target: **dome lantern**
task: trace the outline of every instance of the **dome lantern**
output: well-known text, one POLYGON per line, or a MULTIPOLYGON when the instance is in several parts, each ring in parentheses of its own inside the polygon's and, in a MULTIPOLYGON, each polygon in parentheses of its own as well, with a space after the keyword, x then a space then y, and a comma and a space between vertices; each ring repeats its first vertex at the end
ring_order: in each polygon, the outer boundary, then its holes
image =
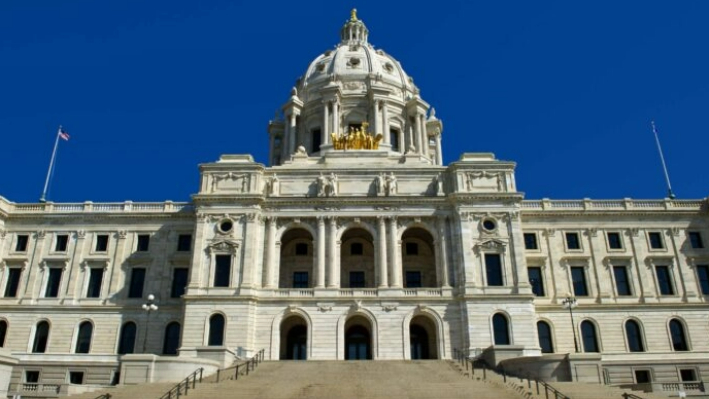
POLYGON ((343 26, 340 33, 341 37, 341 44, 367 44, 368 30, 362 21, 357 18, 356 9, 352 9, 350 18, 343 26))

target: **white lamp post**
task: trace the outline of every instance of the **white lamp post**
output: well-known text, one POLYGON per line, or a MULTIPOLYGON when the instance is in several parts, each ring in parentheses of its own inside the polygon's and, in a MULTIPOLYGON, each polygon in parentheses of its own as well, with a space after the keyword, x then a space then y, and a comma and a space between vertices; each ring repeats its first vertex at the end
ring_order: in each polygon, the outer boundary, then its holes
POLYGON ((143 345, 143 353, 147 352, 146 351, 147 338, 148 334, 150 315, 152 311, 158 311, 158 306, 154 304, 155 296, 151 294, 147 296, 147 302, 142 305, 142 309, 147 312, 146 321, 145 331, 143 345))
POLYGON ((579 348, 577 339, 575 326, 573 316, 573 310, 578 304, 576 298, 569 293, 566 294, 567 297, 562 301, 563 307, 569 310, 574 341, 575 351, 577 353, 579 352, 579 348))

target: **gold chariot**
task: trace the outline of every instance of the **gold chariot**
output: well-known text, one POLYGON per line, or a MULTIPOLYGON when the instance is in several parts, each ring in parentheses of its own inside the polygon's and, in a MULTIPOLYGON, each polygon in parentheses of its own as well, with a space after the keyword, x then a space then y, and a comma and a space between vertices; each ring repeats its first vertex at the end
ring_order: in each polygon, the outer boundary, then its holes
POLYGON ((348 149, 359 150, 363 149, 368 150, 375 150, 379 148, 379 143, 383 138, 382 134, 373 135, 367 131, 368 125, 367 121, 362 123, 362 128, 350 128, 349 133, 343 134, 331 133, 332 142, 334 150, 346 150, 348 149))

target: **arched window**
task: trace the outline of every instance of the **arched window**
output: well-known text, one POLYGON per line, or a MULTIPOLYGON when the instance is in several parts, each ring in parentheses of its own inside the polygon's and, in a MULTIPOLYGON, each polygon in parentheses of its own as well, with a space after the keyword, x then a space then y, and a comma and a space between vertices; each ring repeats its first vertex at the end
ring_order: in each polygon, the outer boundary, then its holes
POLYGON ((164 338, 163 350, 163 354, 168 355, 177 355, 177 351, 179 346, 180 338, 180 324, 177 322, 171 322, 166 326, 164 338))
POLYGON ((5 338, 7 334, 7 330, 8 326, 6 321, 4 320, 0 320, 0 347, 4 347, 5 343, 5 338))
POLYGON ((508 322, 507 318, 503 315, 498 313, 493 316, 494 345, 510 345, 509 329, 508 322))
POLYGON ((641 330, 639 325, 636 321, 632 320, 628 320, 625 325, 625 328, 628 345, 629 352, 644 352, 645 350, 643 342, 641 330))
POLYGON ((32 348, 32 353, 45 353, 47 346, 49 334, 50 327, 48 321, 42 321, 37 324, 36 328, 34 340, 32 348))
POLYGON ((136 324, 133 322, 127 322, 122 326, 119 341, 118 354, 130 354, 134 353, 135 342, 136 336, 136 324))
POLYGON ((537 324, 539 343, 542 353, 553 353, 554 351, 551 330, 551 328, 548 323, 540 320, 537 324))
POLYGON ((581 323, 581 332, 583 347, 584 352, 600 352, 598 344, 598 340, 595 326, 591 321, 586 320, 581 323))
POLYGON ((209 323, 209 327, 208 346, 222 346, 224 343, 224 330, 225 322, 224 317, 220 314, 215 314, 210 318, 209 323))
POLYGON ((93 330, 93 326, 90 322, 86 321, 80 324, 75 348, 75 353, 89 353, 91 345, 92 336, 93 330))
POLYGON ((672 342, 672 346, 675 351, 688 351, 688 346, 687 339, 685 333, 683 324, 677 319, 672 319, 669 324, 670 328, 670 333, 672 342))

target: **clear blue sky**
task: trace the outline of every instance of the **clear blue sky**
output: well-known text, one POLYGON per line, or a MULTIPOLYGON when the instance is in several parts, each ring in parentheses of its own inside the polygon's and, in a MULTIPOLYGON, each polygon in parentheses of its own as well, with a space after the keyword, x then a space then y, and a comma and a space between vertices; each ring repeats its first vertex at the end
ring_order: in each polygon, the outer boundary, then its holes
POLYGON ((57 202, 188 200, 198 188, 198 164, 216 160, 223 153, 251 153, 258 162, 267 162, 267 123, 289 96, 289 90, 314 57, 339 42, 339 30, 353 6, 370 30, 370 42, 397 58, 444 122, 443 147, 446 164, 457 159, 462 152, 494 152, 498 158, 517 162, 517 185, 530 198, 576 199, 585 198, 663 198, 666 192, 660 161, 649 125, 651 118, 657 123, 677 198, 705 198, 709 193, 706 155, 709 142, 709 1, 540 1, 442 1, 403 6, 384 1, 330 2, 202 1, 57 1, 7 0, 0 2, 0 123, 2 127, 0 195, 17 202, 35 202, 40 196, 58 124, 63 124, 72 140, 60 144, 56 172, 49 198, 57 202))

